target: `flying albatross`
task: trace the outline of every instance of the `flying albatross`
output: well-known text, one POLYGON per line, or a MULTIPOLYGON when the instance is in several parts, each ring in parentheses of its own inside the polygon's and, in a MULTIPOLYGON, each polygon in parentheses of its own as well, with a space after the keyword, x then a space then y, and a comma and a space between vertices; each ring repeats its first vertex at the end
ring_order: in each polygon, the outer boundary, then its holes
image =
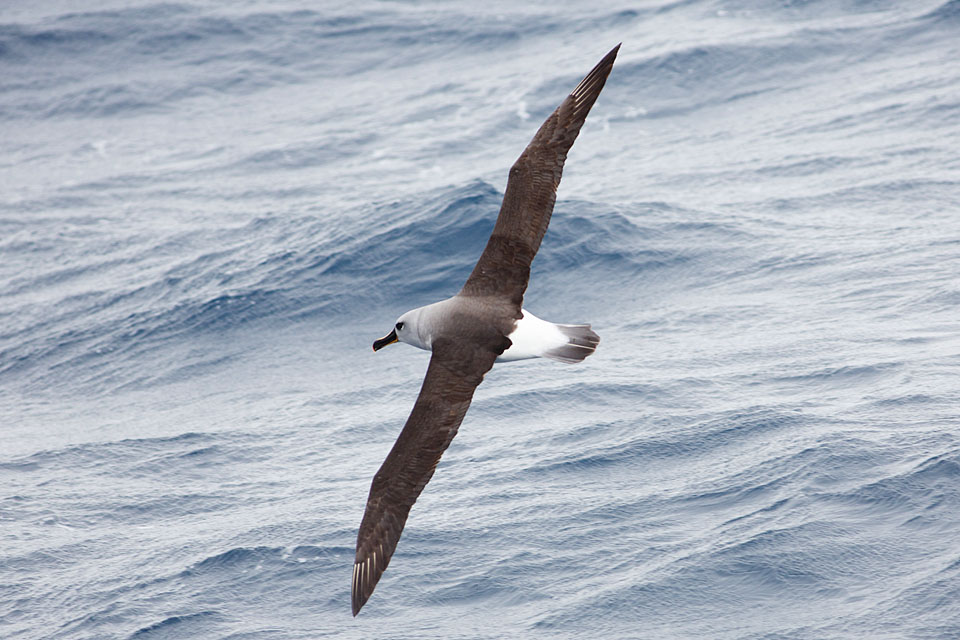
POLYGON ((389 334, 373 343, 374 351, 399 341, 433 352, 422 386, 412 411, 390 453, 374 477, 358 535, 352 581, 352 610, 354 617, 365 604, 391 560, 410 509, 433 474, 441 456, 457 432, 478 385, 496 361, 543 357, 575 364, 594 352, 600 338, 586 325, 561 325, 540 320, 521 307, 531 266, 550 221, 565 159, 611 70, 620 44, 603 58, 552 113, 511 168, 503 202, 490 239, 462 290, 455 297, 403 313, 389 334))

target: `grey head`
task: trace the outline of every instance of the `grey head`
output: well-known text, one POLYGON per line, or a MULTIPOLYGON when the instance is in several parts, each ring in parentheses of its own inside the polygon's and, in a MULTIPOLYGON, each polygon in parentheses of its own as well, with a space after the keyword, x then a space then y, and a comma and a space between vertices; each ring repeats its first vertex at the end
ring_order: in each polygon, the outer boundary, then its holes
POLYGON ((422 319, 431 314, 423 312, 429 307, 421 307, 408 311, 399 317, 390 333, 383 337, 374 341, 372 350, 376 351, 396 342, 403 342, 421 349, 430 350, 431 346, 430 333, 422 319))

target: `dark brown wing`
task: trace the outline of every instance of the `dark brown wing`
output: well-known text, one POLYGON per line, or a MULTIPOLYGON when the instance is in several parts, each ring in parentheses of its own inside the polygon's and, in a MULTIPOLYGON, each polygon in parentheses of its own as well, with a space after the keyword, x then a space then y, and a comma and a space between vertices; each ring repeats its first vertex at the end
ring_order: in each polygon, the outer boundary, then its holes
POLYGON ((509 300, 519 310, 529 278, 530 266, 549 224, 566 156, 610 73, 620 45, 616 46, 593 69, 543 124, 511 169, 503 202, 495 227, 484 251, 459 295, 472 296, 498 296, 509 300))
POLYGON ((373 479, 364 516, 359 530, 352 583, 352 610, 355 617, 370 596, 392 557, 410 509, 433 474, 441 456, 455 435, 471 402, 475 389, 492 366, 498 353, 473 343, 448 340, 437 340, 433 346, 433 354, 418 399, 397 441, 373 479))

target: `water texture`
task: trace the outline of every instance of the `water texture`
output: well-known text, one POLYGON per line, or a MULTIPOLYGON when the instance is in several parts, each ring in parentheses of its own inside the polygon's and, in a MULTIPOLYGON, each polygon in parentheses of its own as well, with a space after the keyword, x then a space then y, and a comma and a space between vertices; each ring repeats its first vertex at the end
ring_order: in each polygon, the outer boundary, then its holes
POLYGON ((774 640, 960 638, 960 1, 704 0, 590 3, 188 2, 46 0, 0 7, 0 637, 11 639, 617 638, 774 640), (495 366, 410 519, 391 566, 359 618, 350 617, 349 590, 354 544, 370 481, 403 424, 426 368, 427 354, 401 345, 373 354, 369 346, 406 310, 453 294, 468 275, 492 228, 509 167, 549 112, 606 51, 622 40, 620 57, 568 160, 554 218, 535 265, 525 306, 556 322, 591 322, 603 339, 596 354, 579 366, 532 360, 495 366))

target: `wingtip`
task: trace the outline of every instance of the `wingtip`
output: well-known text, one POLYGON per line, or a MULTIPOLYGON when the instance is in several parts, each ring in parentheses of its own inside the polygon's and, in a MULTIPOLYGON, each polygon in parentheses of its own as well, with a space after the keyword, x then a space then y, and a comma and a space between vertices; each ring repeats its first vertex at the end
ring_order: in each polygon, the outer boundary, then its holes
POLYGON ((607 69, 612 66, 615 61, 622 43, 619 43, 606 54, 603 57, 595 66, 588 75, 588 77, 597 73, 602 69, 607 69))
POLYGON ((386 566, 385 564, 381 567, 378 563, 377 552, 375 551, 371 554, 365 555, 363 561, 355 561, 353 571, 351 591, 351 602, 353 615, 355 618, 372 594, 386 566))
POLYGON ((361 563, 355 561, 353 569, 351 596, 352 614, 355 618, 367 600, 363 599, 362 586, 361 563))
POLYGON ((617 54, 622 42, 608 52, 591 70, 572 91, 570 95, 574 100, 576 108, 575 112, 585 118, 604 85, 613 67, 617 54), (588 100, 586 96, 591 96, 588 100))
POLYGON ((351 604, 352 612, 353 617, 356 617, 366 602, 367 598, 364 598, 361 593, 355 591, 352 595, 352 600, 351 604))

